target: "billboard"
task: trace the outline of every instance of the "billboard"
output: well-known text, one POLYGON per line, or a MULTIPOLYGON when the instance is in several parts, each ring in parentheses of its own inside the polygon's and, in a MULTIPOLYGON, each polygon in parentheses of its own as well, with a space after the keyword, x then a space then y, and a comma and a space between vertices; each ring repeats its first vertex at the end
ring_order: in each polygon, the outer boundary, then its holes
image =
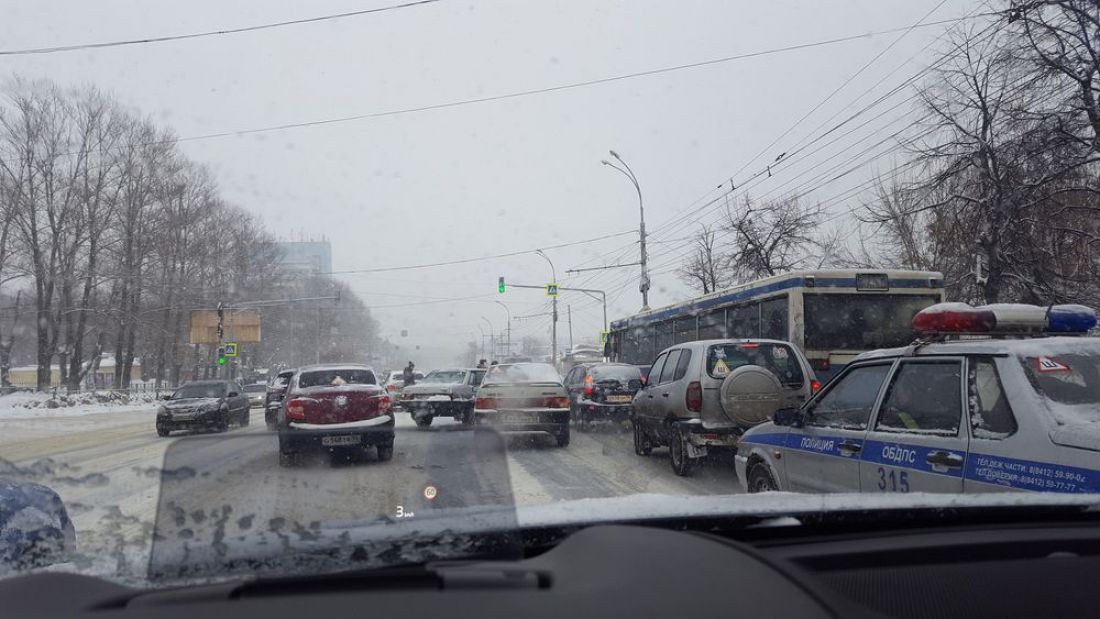
POLYGON ((190 344, 217 344, 224 341, 234 341, 240 343, 257 343, 261 341, 260 315, 257 309, 226 309, 224 313, 222 338, 218 337, 217 328, 219 321, 217 310, 192 310, 190 328, 190 344))

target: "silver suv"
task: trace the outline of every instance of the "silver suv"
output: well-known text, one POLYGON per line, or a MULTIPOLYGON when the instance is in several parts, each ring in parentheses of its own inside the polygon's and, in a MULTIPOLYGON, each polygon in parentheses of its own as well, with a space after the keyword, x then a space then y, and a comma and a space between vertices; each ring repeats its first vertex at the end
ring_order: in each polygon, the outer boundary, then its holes
POLYGON ((633 427, 635 453, 648 456, 653 447, 669 445, 672 470, 679 476, 689 475, 698 460, 706 456, 710 448, 735 448, 739 436, 748 428, 769 420, 777 409, 800 405, 810 397, 818 384, 809 363, 799 350, 787 342, 761 339, 741 340, 722 339, 682 343, 662 351, 655 360, 646 383, 633 399, 633 427))

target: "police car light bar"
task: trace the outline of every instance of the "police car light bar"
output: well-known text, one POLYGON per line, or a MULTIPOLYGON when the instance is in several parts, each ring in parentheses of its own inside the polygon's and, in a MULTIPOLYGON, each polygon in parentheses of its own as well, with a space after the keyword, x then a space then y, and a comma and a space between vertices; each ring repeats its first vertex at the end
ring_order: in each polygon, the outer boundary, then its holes
POLYGON ((917 313, 912 320, 912 328, 919 333, 989 333, 993 332, 1080 333, 1085 333, 1097 326, 1096 312, 1091 308, 1080 305, 1059 305, 1048 307, 1018 304, 997 304, 975 307, 962 303, 941 303, 929 307, 917 313))

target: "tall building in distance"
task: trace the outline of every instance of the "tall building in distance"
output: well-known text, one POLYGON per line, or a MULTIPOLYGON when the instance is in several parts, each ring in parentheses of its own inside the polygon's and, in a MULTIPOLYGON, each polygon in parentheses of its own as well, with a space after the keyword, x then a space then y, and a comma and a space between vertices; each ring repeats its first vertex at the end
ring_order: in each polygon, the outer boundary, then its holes
POLYGON ((287 270, 313 274, 328 273, 332 272, 332 254, 330 241, 324 238, 320 240, 282 241, 275 243, 281 254, 281 260, 280 265, 287 270))

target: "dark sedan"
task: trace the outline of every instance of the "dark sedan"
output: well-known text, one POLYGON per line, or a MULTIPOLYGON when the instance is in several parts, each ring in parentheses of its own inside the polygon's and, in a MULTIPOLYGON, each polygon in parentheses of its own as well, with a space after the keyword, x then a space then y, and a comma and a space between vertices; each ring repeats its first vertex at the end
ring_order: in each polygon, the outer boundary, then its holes
POLYGON ((162 437, 168 436, 171 431, 190 429, 206 429, 220 431, 227 431, 231 423, 236 423, 243 427, 249 425, 249 399, 240 385, 234 381, 224 380, 207 380, 186 383, 166 398, 157 411, 156 424, 157 434, 162 437))
POLYGON ((571 417, 577 424, 579 429, 586 429, 592 421, 606 421, 623 422, 631 419, 633 398, 642 385, 642 373, 638 366, 615 363, 588 363, 575 366, 566 377, 565 384, 570 396, 571 417))

